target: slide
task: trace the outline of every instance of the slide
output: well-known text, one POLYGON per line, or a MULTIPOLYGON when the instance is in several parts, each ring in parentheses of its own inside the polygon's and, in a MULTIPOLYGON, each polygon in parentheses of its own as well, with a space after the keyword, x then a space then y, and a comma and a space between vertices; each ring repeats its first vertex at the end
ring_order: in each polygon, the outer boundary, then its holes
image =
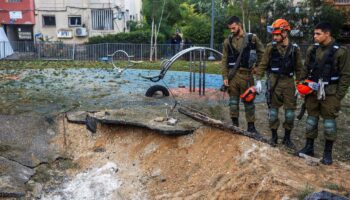
POLYGON ((3 28, 4 27, 0 27, 0 59, 2 59, 8 56, 13 54, 14 53, 10 43, 7 37, 3 28))

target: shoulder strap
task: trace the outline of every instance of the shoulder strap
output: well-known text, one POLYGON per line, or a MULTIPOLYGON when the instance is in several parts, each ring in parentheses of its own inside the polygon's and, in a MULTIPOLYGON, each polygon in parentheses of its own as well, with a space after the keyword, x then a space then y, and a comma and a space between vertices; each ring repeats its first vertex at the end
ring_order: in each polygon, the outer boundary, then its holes
POLYGON ((245 39, 244 37, 242 48, 236 61, 235 66, 237 68, 239 67, 241 60, 244 50, 248 45, 249 37, 250 34, 246 34, 245 39))
POLYGON ((252 33, 248 33, 248 43, 251 44, 252 44, 253 34, 252 33))
POLYGON ((315 43, 310 53, 310 59, 309 61, 311 65, 315 66, 316 64, 316 51, 319 47, 319 44, 317 43, 315 43))
POLYGON ((334 43, 331 48, 327 58, 326 59, 325 63, 322 69, 322 78, 324 78, 324 80, 327 80, 327 78, 331 77, 335 70, 333 66, 334 62, 334 58, 333 60, 334 55, 337 51, 340 48, 338 44, 334 43), (327 61, 331 61, 331 63, 330 64, 329 62, 327 66, 327 61))
POLYGON ((281 73, 285 70, 286 70, 287 65, 286 67, 286 65, 288 57, 289 57, 294 50, 294 46, 293 45, 289 43, 287 47, 286 51, 282 59, 283 59, 282 68, 283 69, 280 69, 279 73, 281 73))
POLYGON ((233 37, 231 33, 228 38, 229 40, 229 44, 228 45, 232 54, 234 54, 234 49, 233 51, 234 47, 233 48, 232 43, 233 37))
POLYGON ((273 50, 277 50, 277 42, 273 41, 270 43, 272 44, 272 48, 273 50))
POLYGON ((291 44, 289 44, 286 51, 283 59, 285 60, 286 59, 294 52, 295 46, 291 44))

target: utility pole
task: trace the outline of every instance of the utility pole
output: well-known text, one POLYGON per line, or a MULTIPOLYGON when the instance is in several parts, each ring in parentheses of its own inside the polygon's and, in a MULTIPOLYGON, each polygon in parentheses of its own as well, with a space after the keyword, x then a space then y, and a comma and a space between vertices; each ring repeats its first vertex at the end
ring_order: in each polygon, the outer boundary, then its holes
MULTIPOLYGON (((211 33, 210 44, 210 48, 212 48, 213 50, 214 36, 214 19, 215 9, 214 0, 212 0, 212 9, 211 24, 211 33)), ((214 52, 210 51, 210 57, 209 55, 208 60, 212 61, 215 60, 215 56, 214 58, 213 53, 214 52)))

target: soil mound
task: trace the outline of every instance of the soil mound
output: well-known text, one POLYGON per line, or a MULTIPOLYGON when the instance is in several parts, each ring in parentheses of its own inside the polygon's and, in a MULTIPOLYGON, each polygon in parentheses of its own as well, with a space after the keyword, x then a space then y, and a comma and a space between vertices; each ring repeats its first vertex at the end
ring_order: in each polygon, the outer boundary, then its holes
MULTIPOLYGON (((99 192, 97 197, 107 199, 245 199, 302 199, 308 194, 314 191, 326 190, 346 196, 350 193, 350 181, 347 177, 350 173, 350 166, 344 163, 336 161, 331 167, 322 165, 312 166, 307 165, 304 159, 298 158, 279 148, 273 148, 266 144, 241 136, 208 127, 203 127, 197 130, 192 134, 181 136, 172 136, 162 135, 148 129, 123 126, 113 127, 100 124, 95 135, 86 130, 84 125, 68 123, 60 127, 62 134, 57 138, 55 143, 60 145, 77 165, 78 167, 67 170, 68 177, 66 184, 61 185, 56 192, 50 191, 56 198, 63 194, 58 191, 70 191, 69 187, 75 187, 73 183, 82 178, 82 173, 87 174, 100 169, 106 170, 106 166, 114 166, 112 170, 116 183, 113 191, 103 193, 99 192)), ((75 195, 82 194, 78 187, 76 191, 68 199, 80 199, 75 195)), ((110 178, 111 174, 102 176, 110 178)), ((99 184, 95 182, 90 185, 99 184)))

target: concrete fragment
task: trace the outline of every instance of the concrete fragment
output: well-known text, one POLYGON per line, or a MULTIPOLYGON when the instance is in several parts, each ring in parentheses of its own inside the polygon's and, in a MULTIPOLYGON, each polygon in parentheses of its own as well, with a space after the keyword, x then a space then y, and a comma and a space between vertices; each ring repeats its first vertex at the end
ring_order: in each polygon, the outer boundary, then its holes
POLYGON ((169 118, 167 121, 167 124, 173 126, 177 123, 177 119, 173 118, 169 118))
POLYGON ((302 153, 299 153, 299 156, 305 159, 306 164, 310 166, 318 166, 320 163, 320 159, 310 156, 307 155, 302 153))
POLYGON ((17 198, 22 197, 25 195, 25 184, 35 172, 33 169, 23 166, 16 162, 8 160, 8 159, 1 157, 0 158, 0 197, 13 197, 17 198))
POLYGON ((51 141, 56 135, 56 124, 49 121, 45 117, 33 114, 29 115, 0 115, 0 135, 0 149, 4 149, 4 151, 0 151, 0 156, 19 163, 25 166, 32 168, 44 162, 48 162, 50 160, 54 160, 60 156, 58 150, 54 146, 50 145, 51 141))
POLYGON ((165 121, 165 118, 163 117, 157 117, 153 120, 156 122, 161 122, 165 121))

